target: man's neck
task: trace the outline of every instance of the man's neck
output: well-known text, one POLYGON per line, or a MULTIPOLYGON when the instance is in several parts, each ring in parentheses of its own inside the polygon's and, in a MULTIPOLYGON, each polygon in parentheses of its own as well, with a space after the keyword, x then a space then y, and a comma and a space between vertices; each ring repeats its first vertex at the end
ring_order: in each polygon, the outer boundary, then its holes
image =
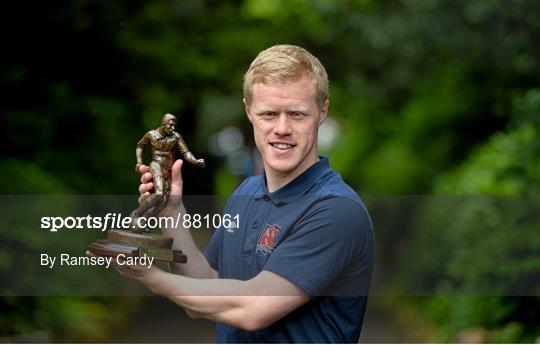
POLYGON ((163 137, 167 137, 171 135, 173 134, 170 134, 170 135, 161 127, 160 126, 157 130, 159 134, 163 137))
POLYGON ((281 173, 273 170, 265 166, 265 174, 267 185, 268 192, 272 193, 276 191, 282 187, 286 185, 300 175, 314 164, 320 160, 317 154, 315 158, 305 161, 304 164, 299 165, 294 171, 286 173, 281 173))

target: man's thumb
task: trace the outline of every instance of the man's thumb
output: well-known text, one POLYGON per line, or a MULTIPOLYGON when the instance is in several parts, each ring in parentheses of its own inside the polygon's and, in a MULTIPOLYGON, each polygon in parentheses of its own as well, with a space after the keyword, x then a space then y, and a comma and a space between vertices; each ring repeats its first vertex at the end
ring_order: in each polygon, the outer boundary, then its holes
POLYGON ((183 164, 183 160, 179 159, 177 160, 176 160, 172 167, 172 171, 171 174, 172 178, 171 185, 171 194, 174 195, 181 195, 182 193, 182 186, 183 180, 182 182, 181 168, 183 164))

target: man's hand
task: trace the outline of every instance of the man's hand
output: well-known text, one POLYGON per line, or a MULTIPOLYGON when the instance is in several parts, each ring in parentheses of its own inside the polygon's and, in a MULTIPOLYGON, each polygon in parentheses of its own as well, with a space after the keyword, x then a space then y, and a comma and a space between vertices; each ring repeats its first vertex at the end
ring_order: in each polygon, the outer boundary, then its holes
MULTIPOLYGON (((181 168, 184 162, 180 159, 173 164, 171 175, 172 177, 168 203, 164 209, 160 211, 159 216, 174 216, 175 213, 179 211, 185 214, 185 209, 182 202, 183 180, 182 181, 181 168)), ((139 204, 141 204, 146 196, 150 195, 153 188, 153 178, 148 166, 144 165, 140 165, 139 168, 141 175, 139 190, 140 194, 139 200, 139 204)))
MULTIPOLYGON (((154 276, 160 272, 164 272, 160 269, 152 264, 150 268, 145 265, 119 265, 116 258, 113 257, 111 263, 110 267, 114 269, 121 275, 141 283, 151 289, 152 289, 151 284, 154 280, 154 276)), ((94 254, 89 251, 86 251, 86 255, 90 257, 100 257, 94 254)))
MULTIPOLYGON (((186 264, 171 263, 171 271, 175 274, 180 274, 196 278, 213 278, 218 276, 217 272, 211 267, 193 240, 189 228, 184 228, 181 221, 177 228, 173 227, 167 227, 162 228, 163 235, 174 238, 173 249, 179 249, 189 258, 186 264)), ((158 217, 176 217, 179 213, 185 214, 186 210, 182 201, 183 182, 181 172, 183 161, 179 159, 173 165, 171 175, 171 187, 168 202, 165 208, 159 212, 158 217)), ((140 196, 139 203, 143 202, 144 198, 151 194, 154 187, 152 180, 153 178, 148 166, 141 165, 139 172, 141 173, 141 183, 139 187, 140 196)))

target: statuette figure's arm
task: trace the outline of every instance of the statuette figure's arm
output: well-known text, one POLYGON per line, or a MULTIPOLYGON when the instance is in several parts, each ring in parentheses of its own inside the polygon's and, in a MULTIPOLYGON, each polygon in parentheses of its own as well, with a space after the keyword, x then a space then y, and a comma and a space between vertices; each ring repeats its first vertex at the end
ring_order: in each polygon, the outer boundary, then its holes
POLYGON ((135 172, 139 172, 139 168, 142 164, 143 166, 142 157, 143 153, 146 147, 151 141, 151 137, 150 132, 147 132, 143 137, 137 144, 136 151, 136 156, 137 164, 136 162, 135 172))
POLYGON ((190 152, 188 147, 181 135, 178 135, 177 144, 179 150, 184 158, 189 162, 197 166, 204 167, 205 163, 204 159, 198 159, 190 152))

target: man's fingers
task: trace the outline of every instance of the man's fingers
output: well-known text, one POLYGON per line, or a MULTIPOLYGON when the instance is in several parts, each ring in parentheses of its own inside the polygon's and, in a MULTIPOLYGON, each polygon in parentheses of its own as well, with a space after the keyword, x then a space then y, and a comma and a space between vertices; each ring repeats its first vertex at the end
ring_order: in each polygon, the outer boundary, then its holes
POLYGON ((143 200, 144 202, 145 197, 150 195, 151 193, 147 191, 147 192, 144 193, 139 196, 138 201, 139 205, 142 204, 143 200))
MULTIPOLYGON (((148 166, 142 165, 141 165, 139 169, 141 174, 141 178, 140 179, 141 183, 139 186, 139 192, 141 196, 145 195, 149 195, 151 190, 153 189, 153 182, 151 182, 153 178, 151 172, 150 174, 148 166)), ((141 200, 141 198, 140 197, 139 200, 139 204, 141 200)))
MULTIPOLYGON (((118 271, 121 275, 125 275, 124 274, 121 270, 121 268, 117 263, 116 258, 113 257, 111 260, 111 263, 109 267, 113 268, 118 271)), ((101 257, 101 255, 97 255, 87 250, 85 254, 86 256, 91 257, 101 257)))
POLYGON ((153 178, 151 173, 150 172, 146 172, 142 174, 140 180, 141 183, 147 183, 151 181, 152 179, 153 178))
POLYGON ((153 182, 147 182, 149 183, 144 183, 140 185, 139 186, 139 192, 141 195, 145 195, 145 194, 150 192, 153 188, 153 182))
POLYGON ((172 178, 170 194, 173 195, 182 195, 182 188, 183 184, 181 170, 183 163, 182 159, 178 159, 173 165, 172 170, 172 178))

